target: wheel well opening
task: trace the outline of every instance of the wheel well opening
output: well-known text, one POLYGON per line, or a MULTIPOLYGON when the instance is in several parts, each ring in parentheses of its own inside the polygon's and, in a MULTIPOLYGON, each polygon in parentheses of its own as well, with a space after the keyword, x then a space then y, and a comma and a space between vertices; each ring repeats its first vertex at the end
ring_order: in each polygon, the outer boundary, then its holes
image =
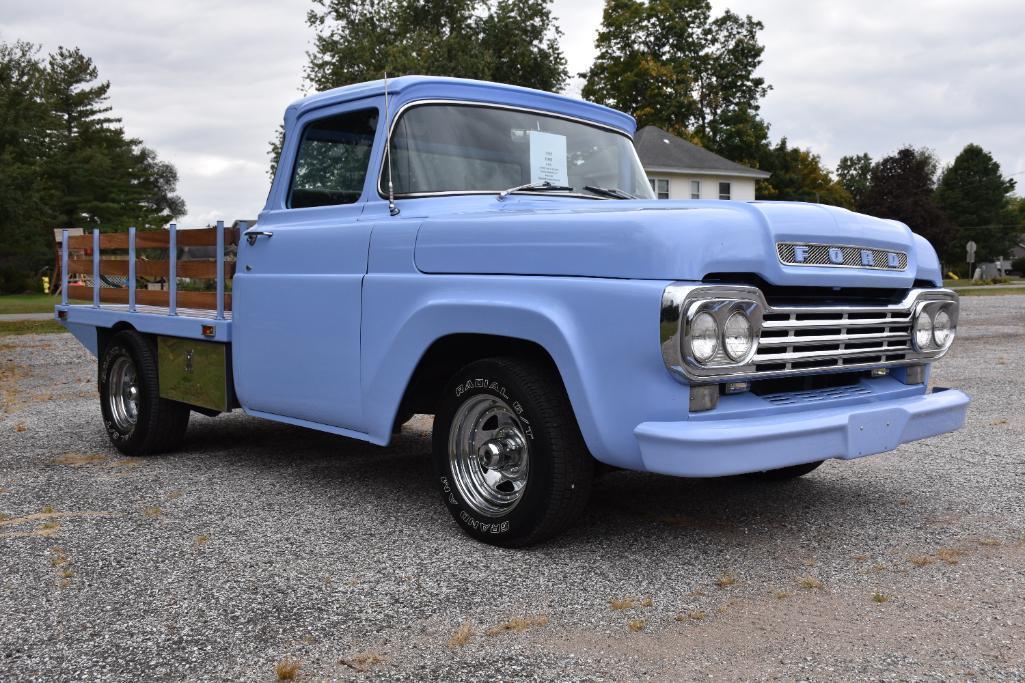
POLYGON ((123 321, 115 323, 111 328, 96 327, 97 341, 97 357, 101 359, 108 343, 111 338, 118 333, 125 330, 136 330, 130 323, 123 321))
POLYGON ((531 341, 504 336, 477 334, 454 334, 436 340, 422 356, 408 384, 396 417, 396 427, 402 424, 415 414, 435 414, 437 405, 445 385, 461 367, 481 359, 499 356, 512 356, 532 359, 545 364, 558 376, 558 368, 549 353, 541 345, 531 341))

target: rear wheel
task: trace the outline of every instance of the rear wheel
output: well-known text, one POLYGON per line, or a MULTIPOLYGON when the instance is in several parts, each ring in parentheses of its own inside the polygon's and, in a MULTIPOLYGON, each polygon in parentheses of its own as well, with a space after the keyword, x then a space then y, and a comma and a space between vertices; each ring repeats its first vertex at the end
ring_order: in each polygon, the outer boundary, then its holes
POLYGON ((472 537, 488 543, 505 546, 525 546, 545 540, 569 527, 587 504, 595 464, 585 446, 560 378, 541 363, 514 358, 493 358, 474 362, 456 373, 447 386, 435 420, 433 439, 434 458, 444 500, 457 523, 472 537))
POLYGON ((177 448, 183 440, 190 414, 190 408, 184 404, 160 398, 159 393, 156 356, 152 347, 144 336, 130 329, 115 334, 106 346, 100 361, 98 377, 102 416, 108 436, 115 447, 124 454, 141 455, 163 452, 177 448))
POLYGON ((818 468, 825 461, 815 461, 813 462, 776 469, 752 473, 748 476, 765 481, 782 481, 797 478, 807 474, 818 468))

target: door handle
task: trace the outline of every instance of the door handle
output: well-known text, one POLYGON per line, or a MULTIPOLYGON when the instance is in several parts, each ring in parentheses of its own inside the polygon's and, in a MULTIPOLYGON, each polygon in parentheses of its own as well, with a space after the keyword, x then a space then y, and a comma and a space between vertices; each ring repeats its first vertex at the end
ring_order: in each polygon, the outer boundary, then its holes
POLYGON ((255 245, 256 239, 261 236, 265 236, 270 239, 273 235, 273 231, 268 231, 248 230, 243 234, 247 239, 249 245, 251 246, 255 245))

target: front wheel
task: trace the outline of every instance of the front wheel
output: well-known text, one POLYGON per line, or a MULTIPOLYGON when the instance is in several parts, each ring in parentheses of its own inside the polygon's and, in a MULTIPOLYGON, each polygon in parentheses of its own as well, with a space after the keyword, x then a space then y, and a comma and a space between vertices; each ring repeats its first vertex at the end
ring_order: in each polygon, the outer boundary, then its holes
POLYGON ((159 397, 157 362, 154 351, 146 337, 132 330, 125 330, 114 335, 104 349, 100 362, 98 382, 103 420, 109 439, 118 450, 128 455, 144 455, 172 450, 180 446, 191 414, 187 405, 159 397))
POLYGON ((474 362, 456 373, 446 388, 436 416, 433 435, 434 461, 444 499, 456 522, 473 538, 492 544, 510 547, 531 545, 556 535, 572 524, 585 506, 590 492, 594 462, 586 448, 559 376, 540 363, 514 358, 493 358, 474 362))

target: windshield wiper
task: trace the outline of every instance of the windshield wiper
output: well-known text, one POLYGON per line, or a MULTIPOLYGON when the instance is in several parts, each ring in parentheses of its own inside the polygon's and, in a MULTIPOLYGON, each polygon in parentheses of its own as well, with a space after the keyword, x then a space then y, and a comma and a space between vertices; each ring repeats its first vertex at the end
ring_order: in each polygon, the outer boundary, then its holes
POLYGON ((569 186, 555 185, 547 181, 540 183, 530 183, 510 188, 499 193, 497 199, 501 201, 511 194, 516 192, 527 191, 548 192, 549 191, 572 191, 575 189, 569 186))
POLYGON ((619 199, 637 199, 637 197, 618 188, 608 188, 589 185, 585 185, 584 189, 607 197, 619 199))

